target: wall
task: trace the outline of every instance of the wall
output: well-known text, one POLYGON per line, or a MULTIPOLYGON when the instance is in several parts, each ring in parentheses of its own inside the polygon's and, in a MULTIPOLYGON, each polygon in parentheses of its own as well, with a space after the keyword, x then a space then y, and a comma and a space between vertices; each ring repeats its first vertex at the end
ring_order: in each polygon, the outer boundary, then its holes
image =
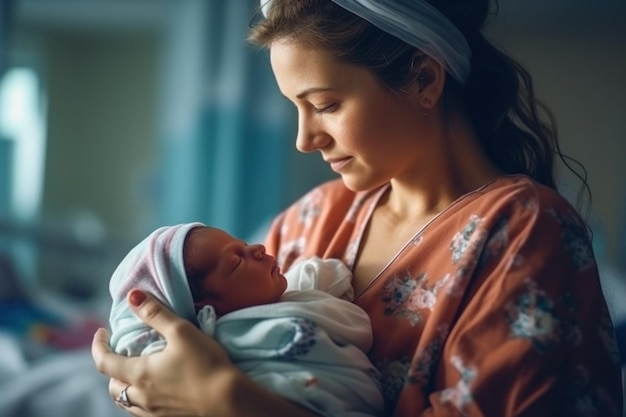
MULTIPOLYGON (((124 30, 94 30, 88 25, 21 25, 18 40, 23 50, 37 50, 49 100, 49 129, 43 213, 70 222, 78 216, 94 213, 112 235, 132 240, 140 236, 156 211, 145 202, 151 200, 153 165, 158 157, 155 143, 158 136, 158 69, 161 64, 163 41, 158 22, 173 3, 161 0, 161 15, 154 17, 147 30, 131 29, 138 24, 129 22, 124 30)), ((593 195, 593 223, 601 256, 614 263, 626 258, 623 240, 626 208, 626 167, 621 161, 626 155, 626 84, 622 77, 626 72, 626 44, 625 13, 621 9, 592 12, 580 9, 585 2, 573 0, 566 10, 574 15, 566 15, 551 3, 534 0, 503 0, 499 18, 488 29, 489 36, 499 45, 527 66, 534 76, 539 97, 549 104, 556 115, 564 152, 582 162, 587 168, 593 195)), ((292 148, 290 164, 294 169, 286 191, 295 197, 317 182, 334 176, 316 155, 302 155, 292 148)), ((145 16, 138 10, 132 16, 145 16)))
POLYGON ((154 131, 155 79, 155 65, 158 55, 157 40, 147 35, 121 36, 90 34, 77 35, 48 33, 44 39, 48 99, 49 103, 48 150, 45 177, 44 210, 49 213, 60 213, 79 210, 96 211, 114 235, 127 236, 137 229, 137 220, 151 210, 143 205, 141 195, 147 188, 140 186, 147 178, 155 161, 154 131))
POLYGON ((145 223, 150 225, 155 208, 150 206, 157 152, 155 141, 156 131, 157 81, 161 50, 161 40, 157 31, 108 31, 67 29, 60 27, 22 25, 14 38, 16 62, 31 65, 41 74, 47 103, 47 137, 43 196, 41 211, 42 229, 23 232, 36 239, 37 245, 41 250, 36 281, 53 287, 62 286, 78 293, 90 290, 85 278, 105 283, 114 265, 143 231, 145 223), (99 238, 109 239, 108 246, 100 246, 99 238))
MULTIPOLYGON (((537 12, 524 14, 512 6, 510 0, 503 3, 500 18, 487 30, 491 39, 527 67, 533 76, 539 98, 550 107, 556 117, 563 152, 581 162, 587 170, 592 194, 592 224, 595 229, 597 254, 608 262, 619 264, 626 254, 624 235, 626 228, 626 165, 623 160, 626 155, 626 75, 626 7, 615 2, 602 9, 580 2, 574 2, 572 12, 578 7, 590 7, 571 17, 564 8, 543 9, 537 4, 537 12)), ((574 188, 573 193, 577 192, 573 178, 568 178, 574 188)))

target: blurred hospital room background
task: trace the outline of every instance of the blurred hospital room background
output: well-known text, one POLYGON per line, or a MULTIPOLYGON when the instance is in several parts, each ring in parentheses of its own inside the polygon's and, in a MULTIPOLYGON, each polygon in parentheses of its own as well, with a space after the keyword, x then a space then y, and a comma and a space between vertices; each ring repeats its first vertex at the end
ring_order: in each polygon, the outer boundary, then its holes
MULTIPOLYGON (((0 0, 0 351, 12 358, 6 365, 0 359, 0 416, 15 416, 113 416, 120 412, 111 405, 104 382, 91 367, 88 348, 94 328, 106 323, 109 305, 108 279, 127 250, 158 226, 198 220, 228 230, 234 235, 252 241, 261 239, 269 219, 312 186, 335 176, 317 154, 301 155, 295 150, 296 112, 277 90, 266 53, 246 43, 246 35, 259 0, 0 0), (49 405, 53 398, 58 404, 52 415, 49 405)), ((555 112, 563 152, 585 165, 593 197, 591 209, 586 201, 577 201, 579 182, 561 168, 561 191, 589 217, 604 286, 616 323, 626 323, 626 0, 501 0, 498 15, 486 30, 489 38, 524 64, 533 73, 538 96, 555 112)))

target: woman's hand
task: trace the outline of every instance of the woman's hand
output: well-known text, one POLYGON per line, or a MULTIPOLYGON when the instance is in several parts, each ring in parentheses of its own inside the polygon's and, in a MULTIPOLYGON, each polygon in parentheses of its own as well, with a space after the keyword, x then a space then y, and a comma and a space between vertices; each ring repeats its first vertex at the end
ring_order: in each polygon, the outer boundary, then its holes
POLYGON ((189 322, 175 315, 155 298, 142 292, 135 290, 130 292, 128 298, 129 304, 137 316, 166 339, 167 345, 163 351, 140 357, 127 357, 115 354, 109 347, 107 331, 100 329, 95 333, 92 345, 92 355, 98 371, 110 377, 109 392, 112 398, 117 398, 121 391, 128 386, 127 395, 130 406, 124 408, 131 414, 139 417, 148 416, 183 416, 208 415, 205 410, 210 410, 219 416, 219 405, 227 406, 228 400, 225 396, 240 373, 232 364, 223 348, 211 337, 203 333, 189 322))

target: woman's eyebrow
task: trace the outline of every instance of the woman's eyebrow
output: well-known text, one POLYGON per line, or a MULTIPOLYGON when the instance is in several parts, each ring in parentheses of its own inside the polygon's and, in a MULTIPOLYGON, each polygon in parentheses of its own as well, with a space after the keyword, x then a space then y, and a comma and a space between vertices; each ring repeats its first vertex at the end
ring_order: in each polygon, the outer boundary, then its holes
POLYGON ((307 89, 306 89, 301 92, 297 95, 296 94, 296 98, 301 99, 302 99, 311 94, 316 93, 323 92, 327 92, 332 90, 332 88, 326 87, 312 87, 307 89))

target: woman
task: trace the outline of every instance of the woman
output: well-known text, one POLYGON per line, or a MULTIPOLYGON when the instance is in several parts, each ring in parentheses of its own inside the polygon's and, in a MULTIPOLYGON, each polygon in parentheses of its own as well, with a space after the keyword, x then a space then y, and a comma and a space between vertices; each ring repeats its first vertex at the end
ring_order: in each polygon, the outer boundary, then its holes
MULTIPOLYGON (((552 127, 540 119, 529 76, 520 66, 490 45, 480 32, 489 11, 489 1, 419 0, 275 0, 262 3, 265 16, 252 30, 251 40, 270 49, 271 64, 280 90, 298 109, 299 127, 296 145, 301 152, 317 151, 342 178, 317 187, 276 218, 267 240, 268 252, 276 255, 283 271, 303 256, 341 257, 352 271, 355 302, 369 313, 374 331, 374 346, 368 356, 381 372, 388 416, 622 416, 621 381, 617 349, 586 228, 574 209, 556 192, 553 173, 554 155, 560 152, 552 127)), ((128 297, 137 314, 166 338, 169 346, 159 355, 138 359, 121 358, 108 352, 106 332, 100 331, 94 338, 93 356, 99 370, 111 377, 110 394, 121 399, 130 413, 139 416, 180 415, 245 416, 307 415, 246 379, 228 360, 222 351, 188 324, 173 317, 150 296, 135 291, 128 297)))

